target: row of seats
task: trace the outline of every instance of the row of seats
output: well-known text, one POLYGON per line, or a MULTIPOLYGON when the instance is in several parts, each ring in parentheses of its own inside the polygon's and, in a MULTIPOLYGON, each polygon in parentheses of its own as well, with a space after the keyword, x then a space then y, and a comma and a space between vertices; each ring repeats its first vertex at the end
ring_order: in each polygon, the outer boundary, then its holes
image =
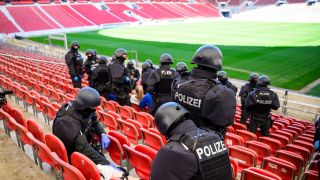
MULTIPOLYGON (((178 19, 202 17, 219 17, 220 15, 218 9, 211 4, 205 3, 188 4, 179 2, 167 4, 159 3, 151 3, 137 2, 130 7, 123 3, 109 3, 104 5, 106 9, 98 9, 95 5, 86 3, 66 5, 65 4, 53 5, 27 6, 17 6, 5 7, 15 21, 21 28, 24 32, 65 28, 80 27, 107 24, 129 22, 135 22, 141 19, 150 19, 154 20, 167 19, 178 19), (135 14, 137 16, 129 15, 131 14, 135 14)), ((19 31, 17 27, 1 12, 0 17, 3 26, 0 30, 0 33, 11 33, 19 31)))

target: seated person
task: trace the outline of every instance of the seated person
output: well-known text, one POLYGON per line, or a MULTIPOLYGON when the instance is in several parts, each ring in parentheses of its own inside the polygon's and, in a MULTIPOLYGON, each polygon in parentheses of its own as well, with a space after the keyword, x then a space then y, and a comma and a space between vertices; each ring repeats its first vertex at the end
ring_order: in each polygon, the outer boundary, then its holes
POLYGON ((137 85, 135 89, 135 93, 131 96, 131 103, 134 104, 139 105, 140 109, 146 111, 146 109, 150 109, 152 106, 152 96, 148 93, 147 93, 144 95, 143 87, 141 85, 137 85))

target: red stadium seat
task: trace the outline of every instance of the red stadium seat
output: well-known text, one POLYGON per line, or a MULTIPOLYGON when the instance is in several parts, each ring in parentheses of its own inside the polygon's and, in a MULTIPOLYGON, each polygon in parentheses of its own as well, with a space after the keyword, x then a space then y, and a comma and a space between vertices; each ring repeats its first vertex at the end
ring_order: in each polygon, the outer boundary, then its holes
POLYGON ((121 119, 121 116, 115 112, 111 111, 108 111, 107 113, 113 116, 116 120, 121 119))
POLYGON ((298 135, 298 133, 296 131, 289 129, 286 128, 281 130, 292 134, 293 135, 293 139, 296 139, 298 135))
POLYGON ((224 140, 227 147, 229 147, 234 145, 238 145, 242 146, 244 142, 243 138, 240 136, 239 135, 227 132, 225 138, 225 140, 224 140))
POLYGON ((117 120, 111 115, 102 111, 98 111, 99 117, 100 117, 100 121, 107 127, 108 127, 109 130, 119 130, 120 128, 120 126, 117 120))
POLYGON ((236 145, 234 146, 230 146, 229 149, 229 155, 237 161, 239 166, 238 167, 238 172, 240 172, 244 169, 252 166, 255 167, 257 163, 258 157, 257 153, 254 151, 248 148, 241 146, 236 145))
POLYGON ((134 115, 136 120, 140 122, 142 124, 143 128, 147 129, 152 127, 153 123, 151 119, 149 118, 144 114, 139 112, 135 112, 134 115))
POLYGON ((254 134, 246 130, 238 130, 237 129, 236 134, 242 137, 244 141, 246 141, 257 140, 257 136, 254 134))
POLYGON ((301 146, 307 149, 308 149, 311 154, 311 156, 314 152, 315 151, 313 143, 306 142, 301 140, 295 140, 293 143, 293 144, 301 146))
POLYGON ((260 165, 262 161, 263 158, 266 157, 270 156, 271 152, 271 147, 268 145, 264 143, 257 141, 246 141, 245 143, 245 147, 246 147, 256 152, 258 156, 258 159, 257 164, 260 165))
POLYGON ((11 113, 9 113, 11 117, 15 119, 15 121, 25 127, 26 127, 26 121, 23 115, 20 111, 16 109, 12 109, 11 113))
POLYGON ((126 153, 127 159, 132 166, 134 167, 137 174, 141 179, 150 179, 150 175, 152 163, 152 159, 147 155, 140 152, 134 149, 127 145, 125 145, 123 146, 126 153))
POLYGON ((116 131, 110 131, 108 134, 109 139, 110 137, 111 142, 107 150, 108 150, 109 155, 113 161, 122 167, 123 165, 123 161, 126 157, 125 156, 124 151, 122 147, 125 144, 130 145, 129 139, 127 137, 120 133, 116 131))
POLYGON ((279 158, 273 157, 267 157, 265 158, 264 158, 262 163, 261 168, 262 169, 269 171, 277 175, 283 179, 284 180, 293 180, 295 177, 295 172, 297 168, 296 169, 295 165, 290 162, 287 161, 279 158))
POLYGON ((63 143, 59 138, 54 135, 50 133, 45 135, 45 140, 46 144, 50 150, 58 155, 60 159, 68 163, 69 163, 67 152, 67 151, 64 144, 63 143))
POLYGON ((299 176, 304 166, 304 160, 302 156, 296 153, 290 151, 284 150, 279 150, 275 152, 275 157, 283 159, 289 162, 290 162, 296 166, 295 176, 299 176))
POLYGON ((16 130, 16 134, 18 138, 18 144, 23 150, 24 152, 24 146, 25 144, 32 145, 33 145, 32 141, 28 138, 27 133, 29 133, 27 129, 23 126, 15 121, 14 119, 10 118, 12 123, 13 124, 14 124, 16 130))
POLYGON ((235 122, 234 123, 233 125, 232 125, 235 130, 235 131, 240 130, 247 130, 247 127, 243 124, 235 122))
POLYGON ((305 142, 310 143, 312 144, 313 143, 313 139, 306 137, 300 136, 296 139, 301 140, 305 142))
POLYGON ((135 148, 135 150, 149 156, 152 160, 152 161, 156 158, 157 152, 156 150, 148 146, 142 145, 143 144, 138 144, 135 148))
POLYGON ((310 156, 310 151, 307 149, 303 147, 297 145, 291 144, 289 144, 286 146, 286 150, 299 154, 303 157, 305 162, 307 162, 309 160, 310 156))
POLYGON ((27 123, 27 128, 28 130, 34 137, 35 138, 39 141, 43 143, 45 142, 44 135, 44 134, 41 127, 38 124, 38 123, 32 120, 28 120, 27 123))
POLYGON ((317 171, 316 171, 309 170, 305 172, 302 177, 301 180, 319 180, 319 176, 317 171))
POLYGON ((298 136, 302 134, 303 133, 302 129, 301 129, 297 127, 291 126, 289 126, 286 128, 294 131, 298 134, 298 136))
POLYGON ((227 128, 227 132, 231 133, 235 133, 235 131, 233 127, 232 126, 228 126, 227 128))
POLYGON ((167 144, 167 140, 166 137, 159 132, 158 129, 154 128, 151 128, 147 129, 151 132, 152 132, 159 135, 164 143, 165 144, 167 144))
POLYGON ((149 121, 151 123, 150 126, 151 128, 155 127, 154 118, 152 115, 146 112, 139 112, 142 114, 146 116, 148 120, 146 121, 149 121))
POLYGON ((91 160, 86 156, 80 153, 76 152, 73 152, 71 156, 71 164, 80 171, 85 178, 85 179, 90 180, 101 180, 101 177, 99 171, 93 161, 91 160))
POLYGON ((34 137, 31 133, 27 133, 28 138, 32 141, 35 152, 37 152, 37 156, 39 159, 39 163, 41 170, 42 168, 42 162, 45 162, 51 165, 51 166, 55 166, 54 165, 51 155, 52 152, 51 151, 47 146, 47 145, 39 141, 35 138, 34 137))
POLYGON ((272 156, 275 152, 276 151, 281 149, 281 142, 278 140, 268 137, 261 137, 260 136, 259 141, 266 144, 270 146, 271 150, 271 154, 272 156))
POLYGON ((141 130, 143 138, 143 143, 155 149, 155 150, 159 150, 160 148, 164 146, 164 142, 163 142, 161 137, 159 135, 149 131, 150 130, 147 130, 143 128, 139 129, 141 130))
POLYGON ((289 139, 287 137, 277 134, 271 134, 268 136, 274 139, 279 140, 281 143, 281 147, 283 150, 288 143, 289 145, 289 139))
POLYGON ((308 168, 308 170, 311 170, 318 171, 317 162, 319 161, 315 160, 311 162, 308 168))
POLYGON ((249 167, 251 168, 245 169, 242 171, 241 180, 282 180, 282 178, 268 171, 254 167, 249 167))
POLYGON ((131 143, 136 144, 138 143, 139 139, 139 135, 140 135, 137 128, 136 127, 136 126, 128 122, 122 120, 118 120, 118 121, 120 124, 122 133, 124 133, 129 139, 131 143))
POLYGON ((238 171, 237 168, 238 170, 238 163, 234 158, 230 157, 229 156, 230 160, 230 163, 233 171, 232 180, 236 180, 238 171))
POLYGON ((284 136, 288 138, 290 143, 292 143, 292 142, 294 138, 294 137, 291 133, 283 131, 284 130, 277 130, 273 133, 278 134, 284 136))
POLYGON ((65 180, 86 180, 85 178, 79 170, 73 166, 68 163, 67 163, 59 158, 57 154, 53 152, 51 155, 52 158, 55 164, 58 168, 59 169, 55 169, 60 172, 65 180))
POLYGON ((131 111, 128 107, 124 106, 118 106, 119 113, 122 119, 124 120, 128 119, 132 119, 133 117, 133 115, 131 111))

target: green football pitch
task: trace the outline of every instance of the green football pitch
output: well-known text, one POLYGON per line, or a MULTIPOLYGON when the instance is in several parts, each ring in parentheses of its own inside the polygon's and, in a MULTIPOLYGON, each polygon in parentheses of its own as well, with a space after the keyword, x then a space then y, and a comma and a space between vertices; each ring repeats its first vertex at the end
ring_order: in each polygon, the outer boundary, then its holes
MULTIPOLYGON (((223 53, 223 60, 224 68, 230 77, 240 79, 246 80, 250 72, 256 72, 267 75, 271 78, 273 86, 295 90, 299 90, 313 81, 320 78, 320 24, 312 23, 281 23, 218 21, 216 22, 175 23, 153 26, 125 26, 118 28, 68 34, 68 42, 75 40, 79 41, 81 45, 81 50, 85 50, 89 48, 95 49, 101 54, 111 55, 115 49, 120 47, 125 48, 130 51, 137 51, 139 61, 143 61, 148 58, 152 59, 154 63, 158 63, 159 56, 165 52, 172 54, 175 62, 184 61, 188 64, 197 48, 204 44, 213 44, 219 46, 223 53)), ((33 37, 32 40, 44 43, 47 37, 33 37)), ((317 87, 311 94, 320 96, 320 92, 317 87)), ((130 59, 134 57, 133 54, 129 54, 130 59)))

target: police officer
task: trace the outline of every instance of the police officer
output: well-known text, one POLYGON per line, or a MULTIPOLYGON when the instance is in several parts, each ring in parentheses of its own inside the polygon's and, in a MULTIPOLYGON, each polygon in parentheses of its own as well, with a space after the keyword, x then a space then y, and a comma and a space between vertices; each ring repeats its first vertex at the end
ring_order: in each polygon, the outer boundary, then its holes
POLYGON ((177 63, 176 68, 176 70, 179 74, 181 78, 186 77, 191 74, 188 72, 188 68, 187 64, 183 62, 178 62, 180 63, 177 63))
POLYGON ((79 42, 75 41, 71 43, 71 47, 70 49, 65 56, 65 61, 68 67, 70 76, 74 87, 77 88, 81 88, 81 80, 83 76, 83 72, 82 68, 83 64, 83 60, 82 56, 78 53, 78 49, 80 48, 79 42))
POLYGON ((219 71, 217 74, 217 77, 220 82, 225 86, 233 91, 236 96, 237 90, 238 90, 236 86, 234 85, 229 81, 227 76, 227 72, 223 71, 219 71))
POLYGON ((255 73, 251 73, 249 77, 249 82, 242 86, 240 91, 239 94, 239 95, 241 99, 241 108, 242 112, 240 122, 243 124, 245 124, 247 120, 249 115, 245 107, 245 102, 248 96, 248 94, 254 90, 255 87, 256 89, 256 84, 259 77, 259 74, 255 73))
POLYGON ((179 77, 179 75, 175 70, 170 68, 170 65, 173 64, 173 59, 171 55, 167 53, 165 53, 160 56, 160 67, 152 72, 147 80, 147 92, 153 95, 153 105, 151 110, 151 114, 154 114, 157 108, 161 105, 167 102, 171 101, 171 85, 172 81, 178 77, 179 77))
POLYGON ((107 63, 107 58, 104 56, 100 56, 98 60, 98 66, 92 70, 92 84, 95 89, 99 92, 100 96, 107 97, 107 95, 110 91, 110 86, 109 69, 107 63))
POLYGON ((253 90, 255 91, 250 92, 246 100, 246 108, 247 110, 250 114, 250 121, 249 128, 248 130, 253 133, 256 133, 258 127, 260 127, 262 137, 263 136, 268 136, 269 134, 269 129, 272 125, 272 121, 270 111, 271 113, 271 109, 276 110, 280 107, 279 99, 276 93, 272 91, 268 88, 268 85, 270 85, 270 80, 268 76, 263 75, 261 76, 260 76, 257 82, 257 88, 253 90))
POLYGON ((109 69, 111 84, 112 91, 114 94, 116 98, 115 100, 121 105, 126 105, 131 106, 131 104, 129 94, 131 91, 131 83, 130 79, 127 75, 125 69, 124 62, 127 58, 127 52, 124 48, 120 48, 115 51, 113 58, 113 62, 109 65, 109 69))
POLYGON ((92 74, 92 70, 95 66, 97 63, 96 58, 94 54, 94 51, 90 49, 88 49, 85 53, 85 54, 87 57, 87 58, 84 64, 85 72, 87 73, 88 77, 89 86, 92 87, 94 87, 92 83, 92 79, 91 78, 92 74))
POLYGON ((213 130, 219 132, 224 135, 226 132, 226 127, 233 124, 236 106, 236 100, 233 91, 222 85, 217 79, 217 70, 222 69, 222 53, 218 47, 211 45, 203 45, 195 53, 190 63, 199 65, 192 69, 190 76, 187 80, 182 80, 176 85, 172 85, 177 88, 172 90, 172 96, 173 100, 182 105, 191 113, 191 119, 195 121, 195 123, 201 127, 205 127, 213 130))
POLYGON ((104 130, 100 125, 95 113, 96 109, 95 108, 100 105, 100 97, 98 92, 94 88, 86 87, 79 90, 76 96, 75 100, 65 104, 61 107, 56 116, 53 123, 53 134, 57 136, 64 144, 67 150, 69 158, 72 153, 76 151, 81 153, 85 155, 92 160, 95 164, 108 165, 110 164, 108 160, 103 156, 105 155, 99 153, 98 145, 96 147, 97 140, 94 138, 96 134, 101 140, 101 145, 102 149, 106 149, 109 145, 110 141, 104 130))
POLYGON ((232 180, 232 172, 227 149, 220 135, 211 130, 198 128, 193 121, 188 118, 189 112, 182 106, 174 102, 168 102, 159 107, 155 114, 155 122, 160 133, 166 136, 169 142, 159 150, 152 166, 151 175, 151 180, 162 180, 166 179, 175 180, 187 179, 216 180, 232 180))
POLYGON ((143 91, 146 92, 147 86, 147 80, 152 72, 153 72, 153 70, 150 64, 151 63, 145 62, 142 65, 142 69, 141 82, 143 87, 143 91))
POLYGON ((146 62, 148 62, 150 64, 151 68, 151 69, 155 70, 156 69, 153 65, 153 63, 151 59, 147 59, 146 62))
POLYGON ((126 71, 128 77, 130 78, 131 82, 131 88, 134 89, 135 89, 136 85, 137 81, 138 82, 140 78, 140 73, 138 69, 136 68, 135 67, 135 62, 133 60, 129 60, 127 64, 126 71))

